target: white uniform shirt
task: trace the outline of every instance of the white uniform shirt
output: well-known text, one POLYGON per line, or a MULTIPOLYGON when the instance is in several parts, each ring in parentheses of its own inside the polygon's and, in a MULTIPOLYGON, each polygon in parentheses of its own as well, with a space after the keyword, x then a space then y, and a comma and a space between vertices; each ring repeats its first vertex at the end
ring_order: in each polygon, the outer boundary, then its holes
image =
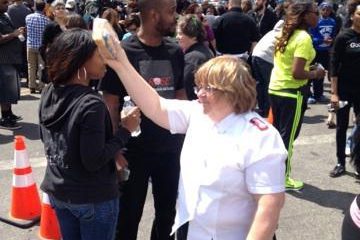
POLYGON ((237 240, 246 238, 256 210, 256 202, 252 194, 264 194, 284 192, 285 161, 287 153, 279 133, 256 113, 252 112, 237 115, 231 114, 220 122, 216 124, 204 113, 201 105, 196 101, 164 100, 168 113, 171 133, 187 133, 181 154, 181 169, 179 185, 179 194, 177 202, 177 212, 173 228, 173 232, 185 223, 189 222, 188 240, 200 240, 204 239, 223 240, 237 240))

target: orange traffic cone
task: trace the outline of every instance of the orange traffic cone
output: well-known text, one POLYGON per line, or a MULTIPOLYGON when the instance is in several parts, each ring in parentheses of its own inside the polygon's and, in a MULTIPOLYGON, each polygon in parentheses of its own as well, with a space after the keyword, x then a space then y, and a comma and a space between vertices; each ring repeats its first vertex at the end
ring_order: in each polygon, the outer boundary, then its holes
POLYGON ((272 110, 270 107, 267 120, 270 124, 273 124, 273 119, 274 121, 273 116, 272 110))
POLYGON ((42 195, 42 210, 41 217, 39 234, 42 239, 48 239, 57 240, 61 239, 60 229, 58 221, 55 212, 51 207, 48 195, 44 192, 42 195))
POLYGON ((11 208, 10 213, 11 217, 24 220, 31 220, 39 216, 40 216, 41 207, 40 206, 40 201, 36 185, 33 179, 32 173, 32 169, 29 162, 28 156, 25 145, 23 136, 15 136, 15 140, 14 145, 15 145, 14 160, 14 169, 13 174, 11 208))

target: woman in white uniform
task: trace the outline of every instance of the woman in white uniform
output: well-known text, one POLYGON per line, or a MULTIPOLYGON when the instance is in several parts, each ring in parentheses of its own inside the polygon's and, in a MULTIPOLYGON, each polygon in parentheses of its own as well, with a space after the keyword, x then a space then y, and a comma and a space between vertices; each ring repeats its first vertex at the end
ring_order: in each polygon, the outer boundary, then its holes
MULTIPOLYGON (((256 90, 255 83, 244 64, 232 56, 223 56, 212 59, 199 68, 195 76, 195 89, 198 99, 193 101, 164 99, 137 73, 129 62, 122 48, 115 44, 117 60, 106 59, 107 63, 115 70, 129 94, 146 116, 160 126, 168 129, 173 133, 179 133, 186 134, 181 156, 181 172, 176 216, 173 232, 186 223, 189 224, 187 236, 188 240, 211 239, 229 240, 250 239, 272 239, 278 222, 280 211, 284 203, 284 183, 285 161, 287 153, 279 133, 257 114, 253 110, 256 103, 256 90)), ((102 49, 104 57, 106 49, 102 49)))

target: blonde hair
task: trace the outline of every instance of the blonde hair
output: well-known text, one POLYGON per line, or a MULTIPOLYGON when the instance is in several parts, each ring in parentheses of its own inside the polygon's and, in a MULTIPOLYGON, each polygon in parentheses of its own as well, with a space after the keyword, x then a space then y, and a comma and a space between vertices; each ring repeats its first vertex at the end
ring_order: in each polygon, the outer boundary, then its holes
POLYGON ((252 77, 246 64, 242 61, 235 57, 226 55, 211 59, 199 68, 195 75, 195 83, 199 86, 209 86, 218 90, 227 101, 233 105, 234 112, 237 114, 243 113, 254 109, 256 105, 256 85, 255 81, 252 77))

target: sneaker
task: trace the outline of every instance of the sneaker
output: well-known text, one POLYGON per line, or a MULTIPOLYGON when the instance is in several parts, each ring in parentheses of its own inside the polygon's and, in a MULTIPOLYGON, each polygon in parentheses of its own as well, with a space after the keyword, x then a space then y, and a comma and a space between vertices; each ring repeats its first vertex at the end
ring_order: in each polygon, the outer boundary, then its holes
POLYGON ((314 98, 310 97, 309 97, 307 101, 308 104, 315 104, 316 102, 316 100, 314 98))
POLYGON ((14 130, 22 128, 23 127, 19 125, 15 122, 17 121, 14 121, 9 118, 1 118, 0 121, 0 129, 14 130))
POLYGON ((17 122, 18 121, 20 121, 24 119, 20 116, 14 115, 16 114, 11 114, 9 117, 10 119, 17 122))
POLYGON ((338 177, 344 174, 345 172, 345 166, 343 166, 339 164, 338 163, 332 171, 331 171, 329 175, 333 178, 338 177))
POLYGON ((289 177, 287 177, 285 181, 285 186, 286 190, 293 190, 297 191, 303 189, 304 185, 305 184, 301 181, 295 180, 289 177))

